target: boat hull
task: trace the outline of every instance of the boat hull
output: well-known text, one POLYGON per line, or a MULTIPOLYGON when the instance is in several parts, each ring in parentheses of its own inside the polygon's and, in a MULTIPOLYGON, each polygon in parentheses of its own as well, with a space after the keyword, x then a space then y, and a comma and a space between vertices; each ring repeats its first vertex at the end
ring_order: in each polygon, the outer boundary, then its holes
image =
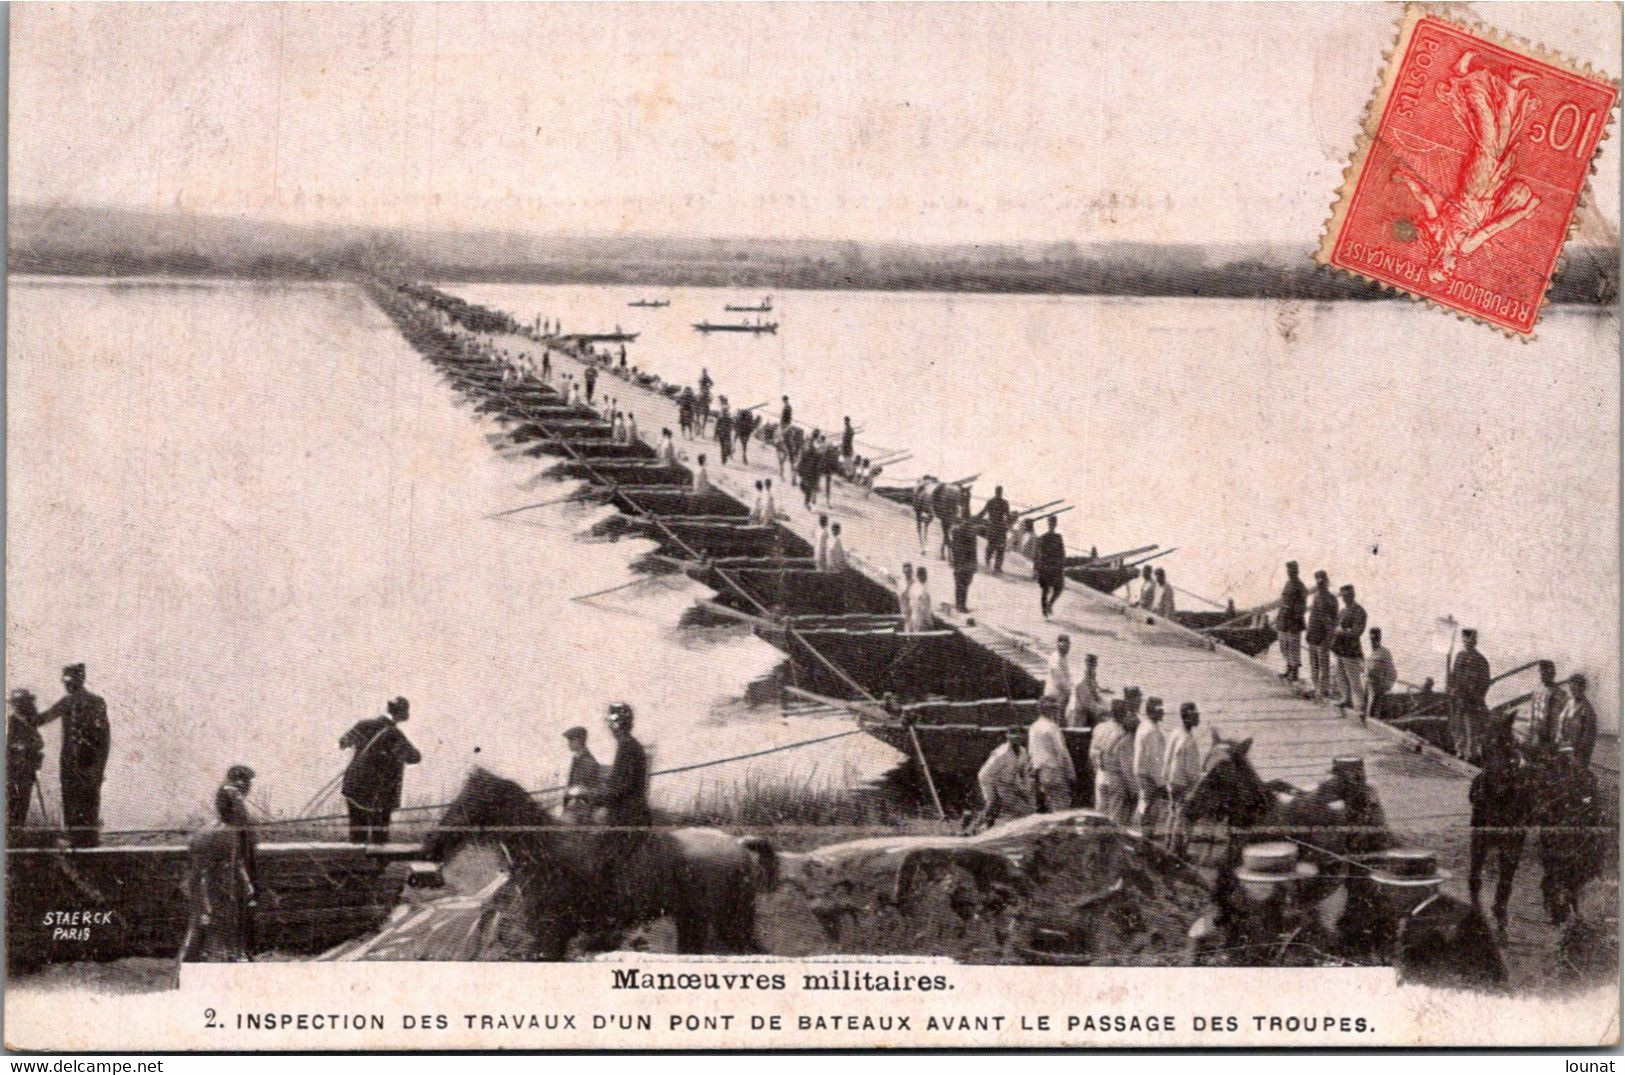
POLYGON ((1277 634, 1274 628, 1266 623, 1250 626, 1218 627, 1237 618, 1237 613, 1223 611, 1174 612, 1173 619, 1182 626, 1202 632, 1219 643, 1249 656, 1257 656, 1265 652, 1275 642, 1277 634))
MULTIPOLYGON (((183 886, 189 860, 185 846, 109 846, 90 849, 11 848, 6 851, 6 944, 8 965, 24 967, 67 961, 175 956, 186 933, 189 909, 183 886), (82 931, 46 925, 49 914, 76 911, 95 912, 93 924, 82 931)), ((376 849, 346 843, 260 844, 257 859, 262 898, 256 920, 257 950, 314 954, 380 927, 399 900, 418 849, 403 844, 376 849)))
MULTIPOLYGON (((864 721, 861 726, 866 733, 905 755, 917 766, 922 751, 934 781, 969 792, 975 785, 977 773, 990 754, 1005 740, 1006 728, 1001 726, 915 724, 911 726, 903 723, 864 721), (919 750, 913 745, 917 736, 919 750)), ((1093 781, 1089 766, 1090 729, 1062 729, 1078 778, 1074 800, 1074 806, 1091 805, 1093 781)))

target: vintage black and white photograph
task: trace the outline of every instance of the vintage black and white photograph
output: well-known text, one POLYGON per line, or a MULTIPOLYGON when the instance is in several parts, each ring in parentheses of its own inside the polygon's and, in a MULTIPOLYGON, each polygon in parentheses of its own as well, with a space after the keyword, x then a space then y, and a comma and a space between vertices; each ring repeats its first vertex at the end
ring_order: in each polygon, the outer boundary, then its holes
POLYGON ((5 1037, 11 1049, 747 1048, 912 1046, 1617 1045, 1620 965, 1620 6, 1616 4, 61 4, 11 8, 7 307, 5 1037), (320 1026, 299 1014, 331 992, 379 1020, 320 1026), (443 1032, 404 1034, 399 1013, 443 1016, 443 1032), (95 999, 95 1020, 61 1021, 63 998, 95 999), (1196 1014, 1237 1020, 1236 1033, 1212 1039, 1196 1014), (703 995, 707 1023, 666 1018, 703 995))

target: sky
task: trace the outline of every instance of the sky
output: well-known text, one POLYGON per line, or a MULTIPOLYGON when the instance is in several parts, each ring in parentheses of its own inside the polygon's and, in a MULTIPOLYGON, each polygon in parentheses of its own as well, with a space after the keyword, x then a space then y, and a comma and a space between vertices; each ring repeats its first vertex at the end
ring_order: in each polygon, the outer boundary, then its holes
MULTIPOLYGON (((584 234, 622 233, 967 242, 1004 241, 1296 242, 1314 245, 1400 13, 1399 5, 1208 6, 1180 5, 379 5, 22 5, 11 8, 10 196, 14 201, 87 203, 322 223, 584 234)), ((1453 10, 1618 73, 1620 10, 1607 4, 1470 5, 1453 10)), ((1582 210, 1581 239, 1617 242, 1618 180, 1599 183, 1594 208, 1582 210)), ((1618 135, 1606 144, 1599 174, 1618 177, 1618 135)))

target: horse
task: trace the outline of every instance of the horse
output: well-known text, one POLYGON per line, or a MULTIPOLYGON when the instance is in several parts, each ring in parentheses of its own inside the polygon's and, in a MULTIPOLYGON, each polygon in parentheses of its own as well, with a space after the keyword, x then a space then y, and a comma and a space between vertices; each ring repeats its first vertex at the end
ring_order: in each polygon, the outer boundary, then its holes
POLYGON ((1301 795, 1281 783, 1265 783, 1248 758, 1253 739, 1232 741, 1216 738, 1203 764, 1203 772, 1182 806, 1185 822, 1213 821, 1226 823, 1231 835, 1214 886, 1215 924, 1224 934, 1235 930, 1251 913, 1234 878, 1245 845, 1258 841, 1287 840, 1299 845, 1305 859, 1319 868, 1316 878, 1303 882, 1296 898, 1305 907, 1317 906, 1341 887, 1346 887, 1348 899, 1336 925, 1339 950, 1345 954, 1366 956, 1385 948, 1392 931, 1362 866, 1350 860, 1386 846, 1389 838, 1384 825, 1367 832, 1366 820, 1331 808, 1320 794, 1301 795))
POLYGON ((559 823, 517 784, 476 767, 425 842, 424 855, 431 861, 443 861, 470 840, 500 845, 511 864, 510 876, 518 887, 534 940, 534 956, 545 961, 562 961, 573 938, 590 931, 630 928, 668 915, 675 921, 678 954, 712 952, 746 954, 761 952, 755 936, 755 902, 758 891, 771 889, 777 881, 778 859, 770 844, 759 838, 738 838, 708 827, 637 832, 608 831, 559 823))

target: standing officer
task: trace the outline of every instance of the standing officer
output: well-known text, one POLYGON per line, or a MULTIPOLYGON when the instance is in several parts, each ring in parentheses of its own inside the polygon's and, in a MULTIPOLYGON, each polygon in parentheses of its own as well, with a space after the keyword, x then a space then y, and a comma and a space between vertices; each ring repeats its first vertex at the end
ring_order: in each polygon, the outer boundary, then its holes
POLYGON ((9 709, 6 736, 6 784, 8 833, 26 825, 30 801, 38 772, 44 761, 44 741, 37 729, 39 718, 34 694, 26 689, 19 688, 12 691, 8 697, 9 709))
POLYGON ((387 704, 387 715, 365 719, 353 726, 339 741, 340 748, 355 750, 345 772, 341 788, 349 810, 350 842, 382 844, 387 840, 392 811, 400 806, 404 766, 421 762, 421 754, 407 739, 398 727, 409 718, 409 702, 403 697, 397 697, 387 704))
POLYGON ((959 515, 953 524, 950 534, 950 554, 955 586, 955 609, 962 613, 968 612, 968 591, 977 571, 978 562, 976 530, 969 516, 959 515))
POLYGON ((1450 726, 1455 754, 1466 760, 1476 763, 1479 753, 1480 739, 1486 711, 1486 697, 1492 679, 1489 661, 1477 648, 1478 632, 1472 628, 1463 628, 1461 632, 1462 649, 1457 653, 1449 673, 1447 689, 1450 696, 1450 726))
POLYGON ((1309 592, 1299 577, 1299 564, 1295 561, 1288 561, 1285 566, 1287 579, 1283 587, 1275 626, 1280 640, 1280 648, 1285 664, 1285 670, 1281 677, 1290 682, 1298 681, 1301 664, 1301 652, 1309 592))
POLYGON ((110 729, 104 700, 85 689, 86 668, 82 662, 63 668, 62 681, 67 693, 39 717, 40 727, 61 717, 63 726, 60 766, 64 820, 71 846, 93 847, 99 844, 101 790, 110 747, 110 729))
POLYGON ((1057 530, 1057 517, 1051 514, 1048 518, 1048 531, 1038 539, 1033 557, 1034 573, 1040 587, 1041 611, 1045 619, 1049 618, 1056 602, 1065 588, 1065 562, 1066 554, 1064 540, 1057 530))
POLYGON ((239 764, 229 767, 222 785, 216 792, 215 805, 218 819, 221 824, 233 830, 237 839, 237 859, 241 868, 233 873, 233 883, 240 881, 235 892, 236 918, 240 934, 239 942, 243 953, 249 957, 257 948, 257 931, 255 917, 258 904, 259 876, 257 870, 257 833, 248 809, 247 796, 257 773, 249 766, 239 764))

